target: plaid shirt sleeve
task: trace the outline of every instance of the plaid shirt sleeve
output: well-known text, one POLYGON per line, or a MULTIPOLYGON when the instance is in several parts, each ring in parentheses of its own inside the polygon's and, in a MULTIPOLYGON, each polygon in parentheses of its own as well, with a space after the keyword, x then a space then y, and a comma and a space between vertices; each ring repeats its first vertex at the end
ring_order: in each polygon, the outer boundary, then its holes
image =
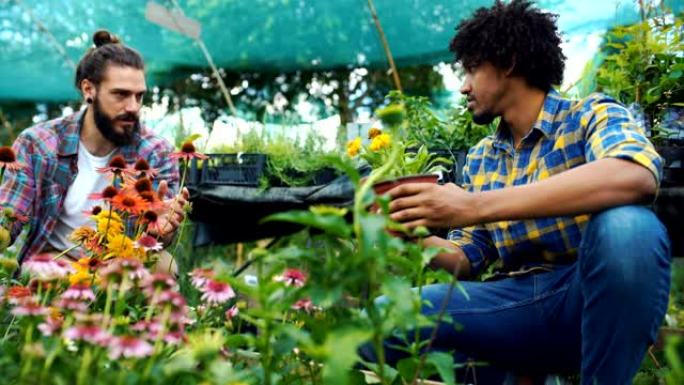
MULTIPOLYGON (((468 259, 470 263, 470 271, 472 276, 476 276, 489 264, 498 258, 498 254, 493 241, 489 232, 484 225, 476 225, 458 229, 454 229, 449 232, 447 239, 460 248, 468 259)), ((474 191, 471 181, 469 166, 470 164, 469 160, 474 153, 473 148, 469 153, 463 171, 463 188, 470 193, 474 191)))
MULTIPOLYGON (((31 154, 33 153, 31 141, 28 135, 22 133, 15 141, 12 147, 16 157, 16 161, 23 166, 17 170, 5 170, 4 179, 0 189, 0 206, 13 208, 16 213, 29 217, 33 217, 33 205, 36 194, 34 180, 34 172, 31 154)), ((22 229, 22 223, 16 221, 10 231, 12 244, 22 229)))
POLYGON ((618 158, 632 161, 645 167, 653 174, 658 185, 662 177, 662 159, 655 150, 651 142, 647 139, 643 128, 638 125, 626 108, 608 97, 598 94, 589 97, 588 102, 582 107, 586 110, 582 114, 580 123, 585 129, 586 146, 585 150, 587 162, 610 157, 618 158))

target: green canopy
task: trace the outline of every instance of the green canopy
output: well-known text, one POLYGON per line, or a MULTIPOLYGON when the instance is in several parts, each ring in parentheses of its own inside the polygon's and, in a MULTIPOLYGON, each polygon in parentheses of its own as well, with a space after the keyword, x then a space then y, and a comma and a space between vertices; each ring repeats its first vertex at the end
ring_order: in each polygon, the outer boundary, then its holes
MULTIPOLYGON (((147 62, 149 84, 163 84, 181 69, 207 68, 207 62, 198 45, 190 38, 152 23, 145 18, 147 2, 142 0, 85 1, 79 0, 0 0, 0 100, 28 100, 55 101, 76 99, 77 94, 73 86, 73 66, 91 43, 92 33, 99 28, 106 28, 121 37, 125 43, 139 50, 147 62)), ((366 0, 179 0, 178 4, 186 17, 197 20, 201 25, 201 37, 218 66, 233 71, 291 71, 301 69, 329 69, 360 66, 385 68, 387 61, 366 0)), ((482 0, 374 0, 375 6, 398 66, 436 63, 452 59, 447 47, 458 21, 471 15, 476 8, 491 5, 494 1, 482 0)), ((639 18, 636 2, 583 0, 539 0, 539 6, 560 15, 559 26, 564 33, 573 34, 604 30, 611 26, 635 21, 639 18)), ((684 9, 682 0, 669 0, 667 5, 677 13, 684 9)), ((174 10, 174 1, 157 0, 158 5, 174 10)))

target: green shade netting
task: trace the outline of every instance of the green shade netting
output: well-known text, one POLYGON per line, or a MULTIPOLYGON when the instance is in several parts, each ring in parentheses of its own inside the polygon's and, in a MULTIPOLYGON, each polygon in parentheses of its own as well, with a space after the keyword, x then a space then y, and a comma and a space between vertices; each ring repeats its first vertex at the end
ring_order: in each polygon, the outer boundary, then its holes
MULTIPOLYGON (((0 100, 58 101, 76 99, 77 94, 72 84, 74 71, 65 56, 76 64, 91 42, 92 33, 99 28, 105 28, 120 36, 124 42, 140 51, 147 62, 148 81, 152 85, 163 84, 180 70, 207 68, 207 63, 199 47, 189 38, 151 23, 145 19, 146 0, 85 1, 81 0, 0 0, 0 100), (56 46, 63 46, 64 54, 60 53, 56 46)), ((186 16, 198 20, 202 27, 201 36, 218 66, 233 71, 272 71, 320 70, 354 66, 387 68, 387 61, 369 10, 367 0, 178 0, 186 16)), ((452 60, 447 46, 459 21, 471 15, 478 7, 491 5, 494 1, 478 0, 374 0, 375 6, 398 66, 435 63, 452 60)), ((636 21, 639 17, 636 1, 602 0, 539 0, 538 6, 560 15, 559 27, 566 35, 603 31, 612 26, 636 21)), ((684 8, 684 0, 670 0, 665 3, 676 13, 684 8)), ((165 0, 156 0, 161 5, 172 9, 172 2, 165 0)))

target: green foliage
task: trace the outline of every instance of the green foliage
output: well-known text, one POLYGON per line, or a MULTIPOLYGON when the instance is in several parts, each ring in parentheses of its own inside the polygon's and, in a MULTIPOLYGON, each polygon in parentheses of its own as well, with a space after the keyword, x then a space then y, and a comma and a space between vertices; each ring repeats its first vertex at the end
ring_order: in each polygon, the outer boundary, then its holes
POLYGON ((684 17, 667 14, 639 23, 622 27, 617 27, 607 33, 602 50, 605 57, 597 72, 596 79, 597 90, 609 94, 625 104, 637 103, 641 105, 647 120, 657 135, 659 116, 668 105, 676 105, 684 102, 684 39, 684 17))
POLYGON ((407 131, 408 139, 431 149, 466 150, 476 144, 483 138, 495 132, 497 121, 487 125, 478 125, 473 122, 471 113, 466 109, 466 99, 461 99, 459 103, 448 110, 440 112, 446 117, 441 118, 439 113, 434 111, 428 98, 424 97, 407 96, 395 91, 389 93, 389 99, 394 103, 404 103, 409 127, 407 131))

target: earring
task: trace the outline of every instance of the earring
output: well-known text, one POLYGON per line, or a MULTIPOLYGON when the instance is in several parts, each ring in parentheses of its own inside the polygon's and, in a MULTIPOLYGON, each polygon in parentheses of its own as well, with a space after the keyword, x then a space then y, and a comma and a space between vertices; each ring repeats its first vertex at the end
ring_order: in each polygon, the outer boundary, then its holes
POLYGON ((87 97, 86 101, 88 104, 92 104, 93 103, 93 99, 91 97, 87 97))

